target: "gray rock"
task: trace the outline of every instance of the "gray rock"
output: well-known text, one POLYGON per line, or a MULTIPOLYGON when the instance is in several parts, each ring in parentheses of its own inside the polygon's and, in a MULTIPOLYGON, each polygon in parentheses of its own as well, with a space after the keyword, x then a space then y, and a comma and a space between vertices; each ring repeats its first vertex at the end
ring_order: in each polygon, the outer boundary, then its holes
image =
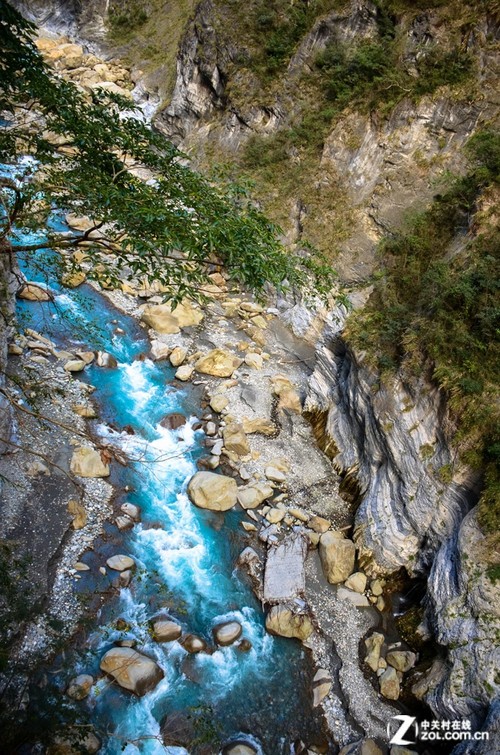
POLYGON ((303 536, 294 534, 289 536, 281 543, 268 549, 265 568, 264 587, 264 602, 273 602, 291 599, 303 594, 305 589, 305 560, 307 553, 307 541, 303 536))

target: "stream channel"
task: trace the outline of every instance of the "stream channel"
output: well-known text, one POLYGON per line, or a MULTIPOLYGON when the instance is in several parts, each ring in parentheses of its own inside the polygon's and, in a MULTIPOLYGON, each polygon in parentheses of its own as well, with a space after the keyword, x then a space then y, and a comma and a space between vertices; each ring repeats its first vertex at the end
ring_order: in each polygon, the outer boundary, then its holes
MULTIPOLYGON (((53 340, 59 348, 106 350, 119 361, 115 369, 87 366, 82 379, 96 387, 92 397, 100 418, 92 422, 92 432, 120 448, 132 459, 125 468, 113 463, 112 477, 117 504, 129 501, 140 506, 143 520, 124 534, 111 522, 93 548, 80 558, 91 568, 75 580, 75 590, 89 599, 96 593, 110 593, 78 638, 52 666, 51 681, 61 692, 77 673, 90 673, 98 680, 88 698, 82 702, 102 743, 101 753, 170 753, 174 755, 189 752, 182 747, 163 745, 160 726, 169 717, 190 714, 195 723, 193 741, 209 739, 215 730, 215 742, 248 741, 265 755, 287 755, 294 752, 294 742, 300 739, 312 745, 323 729, 320 714, 311 708, 312 662, 298 641, 270 636, 265 632, 263 611, 245 578, 235 567, 236 558, 246 544, 241 533, 242 512, 233 510, 223 514, 197 509, 187 498, 186 486, 203 451, 204 432, 192 429, 201 415, 199 388, 189 385, 175 386, 171 365, 142 357, 150 350, 145 332, 135 319, 117 310, 108 299, 86 283, 77 289, 62 288, 57 281, 58 255, 47 250, 19 264, 28 279, 47 284, 55 295, 54 302, 40 303, 17 302, 20 327, 30 326, 53 340), (102 655, 124 637, 137 640, 137 648, 157 660, 165 676, 154 690, 139 698, 121 689, 98 671, 102 655), (151 639, 150 618, 165 613, 183 626, 183 631, 204 637, 210 651, 190 656, 178 641, 160 644, 151 639), (215 648, 211 629, 221 621, 237 619, 252 647, 246 653, 234 646, 215 648), (98 569, 116 552, 131 555, 137 566, 129 588, 118 589, 109 569, 104 576, 98 569), (189 418, 184 426, 174 431, 160 426, 161 419, 175 411, 189 418)), ((206 749, 188 746, 190 752, 218 753, 216 742, 206 749)), ((65 224, 53 219, 61 231, 65 224)))

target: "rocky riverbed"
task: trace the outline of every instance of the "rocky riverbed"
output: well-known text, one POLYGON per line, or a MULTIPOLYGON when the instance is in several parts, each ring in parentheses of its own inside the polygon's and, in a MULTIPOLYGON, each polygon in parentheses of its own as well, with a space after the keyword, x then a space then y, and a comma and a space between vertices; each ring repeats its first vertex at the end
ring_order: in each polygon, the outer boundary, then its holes
MULTIPOLYGON (((486 708, 492 695, 482 692, 479 707, 472 701, 478 697, 478 678, 494 686, 495 645, 490 642, 490 623, 496 621, 492 584, 481 582, 463 555, 473 543, 479 557, 481 548, 473 511, 457 529, 469 504, 470 482, 463 471, 444 492, 436 472, 451 461, 449 448, 436 423, 441 413, 438 395, 422 393, 423 401, 412 403, 414 396, 405 386, 396 386, 397 401, 380 392, 373 398, 369 377, 337 337, 340 320, 274 299, 263 305, 230 286, 223 270, 214 270, 206 306, 185 301, 174 311, 162 302, 162 292, 141 282, 114 292, 102 281, 103 293, 118 308, 134 316, 148 331, 151 360, 172 365, 177 387, 192 385, 202 392, 200 418, 205 450, 187 488, 192 506, 214 512, 222 529, 227 515, 238 511, 244 546, 233 564, 242 574, 247 572, 265 612, 267 632, 304 643, 316 665, 309 703, 324 712, 331 738, 345 753, 385 751, 387 721, 400 710, 398 699, 411 706, 410 685, 439 712, 467 715, 486 708), (401 565, 419 574, 433 562, 427 623, 444 643, 457 643, 449 661, 438 659, 425 679, 415 649, 385 630, 384 615, 390 615, 393 574, 401 565), (348 476, 365 497, 354 522, 352 496, 343 497, 348 476), (480 643, 472 672, 467 670, 467 642, 473 637, 480 643), (431 443, 435 449, 431 471, 419 451, 431 443), (457 708, 456 697, 464 671, 467 702, 457 708), (448 579, 449 565, 459 553, 459 564, 448 579), (324 431, 320 441, 327 455, 317 446, 318 424, 324 431), (467 585, 473 585, 471 601, 463 596, 467 585), (381 451, 389 464, 380 464, 381 451)), ((59 618, 70 632, 80 611, 72 589, 83 572, 80 558, 111 516, 111 488, 105 479, 121 457, 114 443, 88 434, 85 421, 94 419, 89 386, 80 380, 90 363, 111 371, 117 365, 104 353, 59 348, 40 328, 23 331, 11 340, 11 374, 37 403, 37 412, 56 422, 39 443, 38 420, 17 407, 17 434, 11 442, 16 453, 2 457, 0 472, 12 480, 11 505, 2 524, 4 535, 27 542, 35 556, 33 578, 39 598, 48 598, 47 606, 19 643, 18 656, 22 660, 46 649, 56 634, 47 618, 59 618), (38 447, 39 458, 35 463, 23 449, 38 447)), ((43 38, 39 47, 54 66, 89 91, 98 85, 128 97, 135 84, 123 64, 103 60, 68 40, 43 38)), ((125 645, 102 656, 100 669, 124 688, 145 695, 163 682, 163 671, 151 658, 125 645), (139 675, 118 673, 124 653, 139 675)), ((207 652, 206 641, 163 616, 152 629, 158 642, 178 642, 193 655, 207 652)), ((214 631, 214 643, 222 647, 240 641, 242 623, 229 619, 214 631)), ((34 308, 51 298, 29 280, 18 293, 34 308)), ((85 700, 99 679, 76 677, 70 696, 85 700)), ((127 508, 112 519, 124 531, 138 527, 138 518, 127 508)), ((223 751, 229 753, 258 752, 250 738, 223 751)), ((67 217, 70 226, 86 230, 86 218, 67 217)), ((187 418, 171 416, 164 419, 170 429, 187 418)), ((327 751, 307 742, 297 752, 327 751)), ((130 564, 114 571, 134 579, 130 564)), ((77 288, 85 280, 84 273, 66 283, 77 288)), ((99 568, 115 569, 104 561, 99 568)))

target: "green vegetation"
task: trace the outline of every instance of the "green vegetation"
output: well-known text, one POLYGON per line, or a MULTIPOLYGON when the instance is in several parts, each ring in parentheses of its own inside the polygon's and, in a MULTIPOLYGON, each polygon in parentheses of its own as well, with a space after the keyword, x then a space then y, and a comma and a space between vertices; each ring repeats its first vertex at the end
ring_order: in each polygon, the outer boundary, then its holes
POLYGON ((471 170, 463 177, 453 179, 446 192, 437 196, 429 209, 410 220, 405 229, 383 240, 380 251, 385 267, 385 276, 375 282, 375 289, 364 312, 351 318, 349 333, 356 345, 369 353, 379 369, 387 373, 402 364, 411 374, 429 368, 434 379, 447 394, 450 408, 457 419, 459 429, 455 438, 465 461, 484 471, 485 483, 479 511, 480 524, 492 534, 500 525, 500 482, 498 471, 500 458, 499 411, 495 397, 500 375, 500 274, 500 232, 495 221, 500 179, 500 136, 494 130, 485 130, 471 138, 466 148, 471 160, 471 170))
MULTIPOLYGON (((303 287, 315 280, 318 292, 329 293, 334 272, 313 254, 302 257, 287 252, 278 241, 278 230, 254 205, 245 186, 215 184, 184 165, 182 155, 173 145, 129 113, 131 105, 127 99, 101 91, 94 93, 90 102, 72 83, 56 78, 46 66, 32 41, 33 27, 6 3, 0 5, 0 30, 2 37, 0 108, 11 113, 11 121, 0 132, 0 162, 15 164, 20 154, 33 159, 0 180, 1 200, 5 210, 0 229, 0 243, 7 247, 11 241, 19 255, 45 247, 70 252, 81 245, 85 248, 85 262, 91 264, 89 276, 117 287, 123 277, 160 282, 170 299, 177 301, 187 295, 198 297, 214 265, 224 264, 237 280, 260 292, 266 284, 303 287), (18 231, 46 229, 49 216, 56 210, 86 216, 94 223, 89 230, 68 235, 48 226, 47 240, 26 244, 18 231), (36 123, 25 117, 27 102, 38 115, 36 123), (66 143, 63 154, 54 145, 62 135, 66 143), (136 173, 137 167, 146 172, 147 181, 136 173)), ((72 273, 78 269, 79 260, 68 255, 63 257, 72 273)))
POLYGON ((122 34, 136 32, 149 18, 150 14, 145 7, 143 0, 120 0, 120 2, 114 0, 110 4, 109 13, 111 37, 117 37, 122 34))

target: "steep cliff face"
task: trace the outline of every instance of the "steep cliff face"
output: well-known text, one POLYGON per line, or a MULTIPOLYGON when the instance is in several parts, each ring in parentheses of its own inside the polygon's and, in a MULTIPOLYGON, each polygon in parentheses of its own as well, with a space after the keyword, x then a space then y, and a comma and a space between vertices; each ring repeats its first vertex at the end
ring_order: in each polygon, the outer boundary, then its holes
POLYGON ((334 465, 358 482, 360 504, 356 514, 355 529, 361 548, 363 565, 374 574, 380 572, 391 573, 405 566, 411 574, 426 572, 442 542, 453 533, 471 504, 474 496, 472 482, 463 470, 457 470, 451 483, 445 480, 451 472, 454 453, 449 446, 445 428, 450 425, 444 399, 439 390, 423 379, 411 383, 400 373, 387 384, 381 383, 379 377, 363 365, 340 336, 331 335, 318 351, 316 366, 310 381, 306 408, 314 418, 321 418, 324 445, 333 445, 334 465))
POLYGON ((443 649, 443 656, 415 686, 415 693, 426 700, 437 716, 472 719, 476 728, 481 726, 500 691, 500 680, 498 676, 500 617, 498 609, 499 585, 495 580, 495 568, 488 542, 477 521, 476 501, 480 482, 467 470, 455 464, 455 453, 450 443, 453 429, 444 400, 438 389, 423 380, 411 382, 400 372, 390 384, 381 384, 378 376, 362 364, 342 338, 339 327, 329 325, 317 353, 316 367, 311 377, 305 406, 317 431, 317 436, 359 503, 355 516, 354 537, 360 548, 360 560, 367 573, 386 574, 403 567, 412 575, 429 575, 424 631, 434 636, 443 649))

